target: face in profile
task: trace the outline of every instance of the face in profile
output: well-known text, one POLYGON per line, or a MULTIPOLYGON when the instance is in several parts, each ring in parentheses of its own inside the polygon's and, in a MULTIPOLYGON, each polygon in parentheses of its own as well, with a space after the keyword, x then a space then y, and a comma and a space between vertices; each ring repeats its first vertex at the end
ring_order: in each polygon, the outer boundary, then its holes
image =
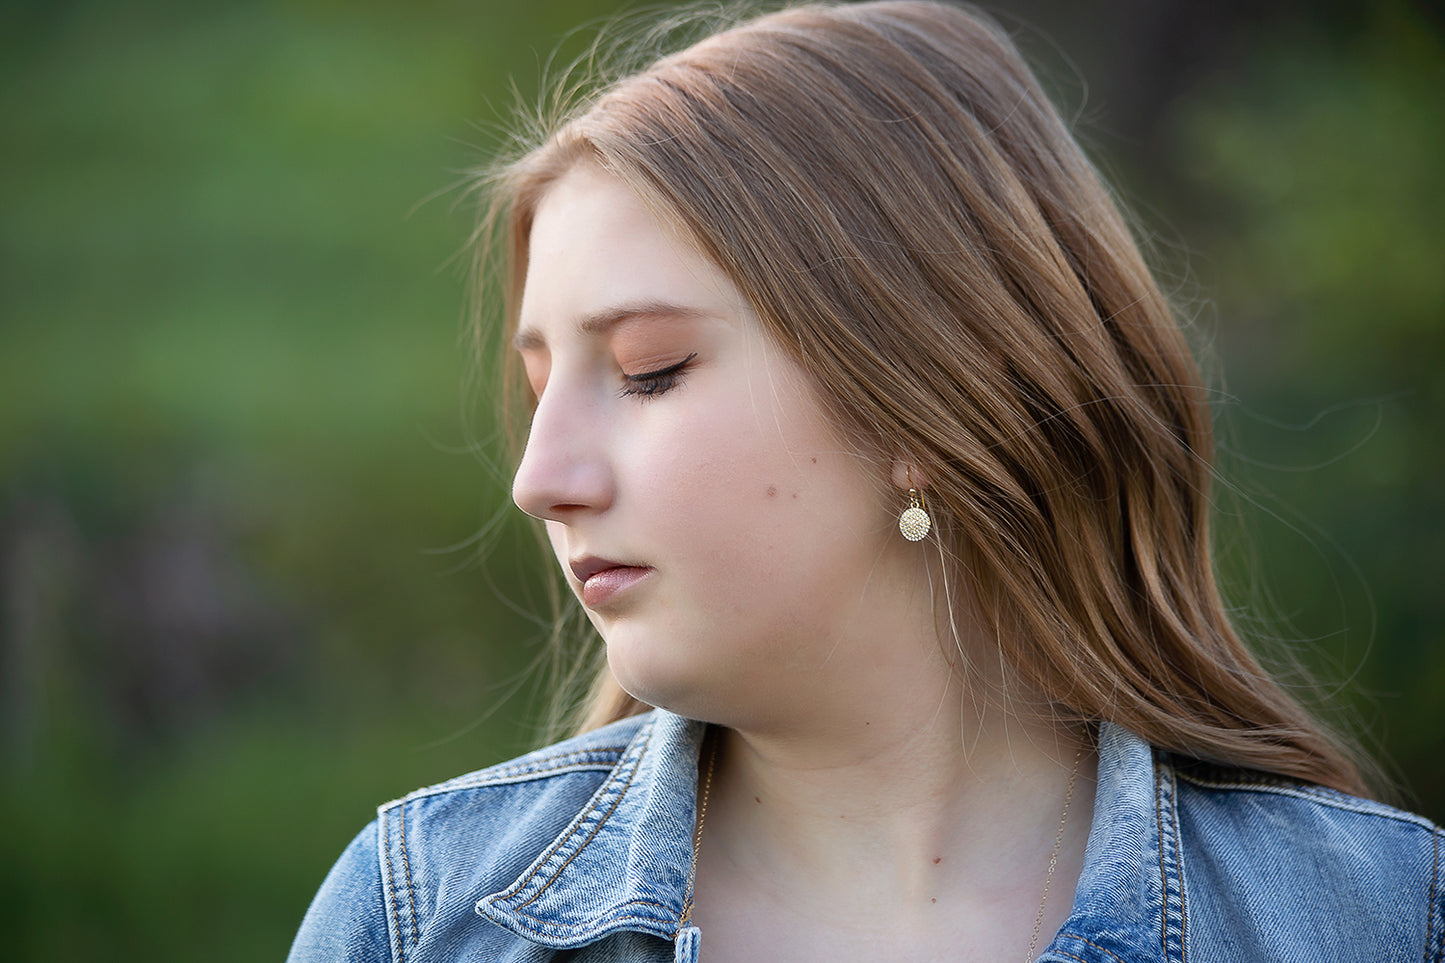
POLYGON ((654 216, 620 179, 582 163, 556 181, 539 204, 532 229, 516 344, 537 401, 526 449, 514 483, 514 500, 524 511, 543 520, 564 574, 606 642, 610 665, 622 686, 643 701, 716 722, 805 710, 812 689, 849 687, 878 637, 898 634, 900 609, 916 606, 917 552, 897 535, 898 494, 889 486, 889 467, 860 456, 826 421, 807 377, 772 341, 734 284, 654 216))

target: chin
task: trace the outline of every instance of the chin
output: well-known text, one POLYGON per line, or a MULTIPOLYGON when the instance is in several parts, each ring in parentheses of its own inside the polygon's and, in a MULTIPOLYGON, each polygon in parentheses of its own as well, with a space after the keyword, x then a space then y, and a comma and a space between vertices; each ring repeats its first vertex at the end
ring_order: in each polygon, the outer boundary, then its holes
POLYGON ((649 705, 686 715, 679 706, 688 701, 686 695, 690 687, 672 671, 666 671, 656 663, 660 660, 642 658, 636 653, 609 642, 607 646, 608 667, 621 688, 634 698, 649 705))
POLYGON ((690 718, 708 720, 710 708, 716 708, 718 697, 717 689, 722 674, 716 670, 708 671, 692 659, 679 658, 682 654, 675 650, 662 652, 636 645, 633 640, 625 641, 608 639, 607 656, 609 668, 620 687, 634 698, 646 704, 690 718))

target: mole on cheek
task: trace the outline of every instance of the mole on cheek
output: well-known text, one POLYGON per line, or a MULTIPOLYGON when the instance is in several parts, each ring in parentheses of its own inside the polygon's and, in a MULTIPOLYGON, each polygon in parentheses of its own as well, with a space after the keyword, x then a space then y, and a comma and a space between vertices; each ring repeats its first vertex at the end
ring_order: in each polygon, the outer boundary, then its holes
POLYGON ((769 485, 766 490, 767 497, 772 498, 776 497, 778 492, 777 487, 773 485, 769 485))

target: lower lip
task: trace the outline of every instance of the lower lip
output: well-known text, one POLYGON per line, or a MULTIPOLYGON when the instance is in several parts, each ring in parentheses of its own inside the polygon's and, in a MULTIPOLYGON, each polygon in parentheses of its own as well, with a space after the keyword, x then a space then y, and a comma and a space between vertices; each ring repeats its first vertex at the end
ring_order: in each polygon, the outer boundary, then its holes
POLYGON ((651 568, 641 567, 620 566, 603 570, 590 576, 582 585, 582 601, 589 609, 599 609, 613 601, 621 594, 647 577, 651 573, 651 568))

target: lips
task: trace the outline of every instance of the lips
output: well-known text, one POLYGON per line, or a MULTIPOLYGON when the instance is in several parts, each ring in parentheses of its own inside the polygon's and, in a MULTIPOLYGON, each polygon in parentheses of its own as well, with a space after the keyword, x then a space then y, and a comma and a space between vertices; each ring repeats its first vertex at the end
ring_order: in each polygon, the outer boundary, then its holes
POLYGON ((584 556, 570 561, 569 568, 581 586, 581 595, 584 605, 595 610, 605 607, 633 586, 646 578, 653 571, 649 566, 634 565, 594 556, 584 556))

